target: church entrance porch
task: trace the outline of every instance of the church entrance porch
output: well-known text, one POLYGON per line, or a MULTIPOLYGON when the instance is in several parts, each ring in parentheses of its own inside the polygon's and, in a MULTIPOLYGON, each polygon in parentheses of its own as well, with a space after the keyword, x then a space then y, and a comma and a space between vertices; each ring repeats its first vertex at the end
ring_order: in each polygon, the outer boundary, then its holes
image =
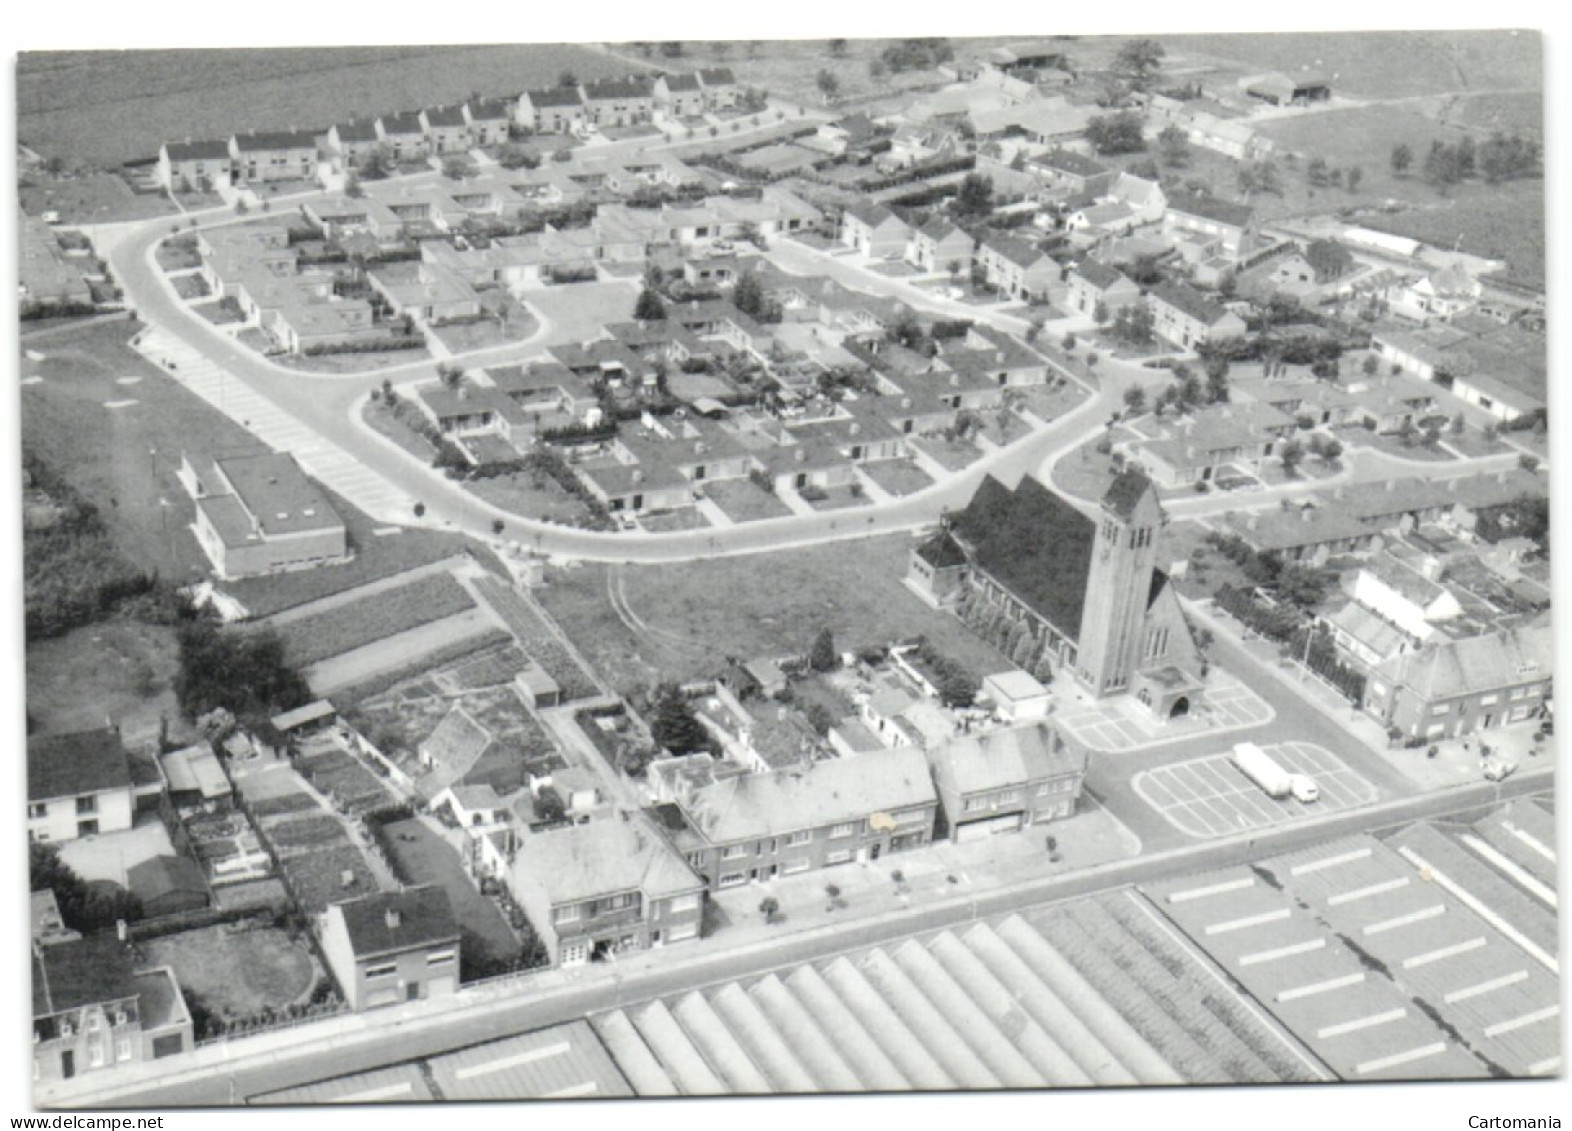
POLYGON ((1132 682, 1132 689, 1138 702, 1149 710, 1154 718, 1160 720, 1176 720, 1188 717, 1192 712, 1192 703, 1201 699, 1203 687, 1201 679, 1170 664, 1140 671, 1132 682))
POLYGON ((1214 666, 1206 678, 1198 681, 1181 673, 1185 682, 1164 691, 1139 674, 1132 694, 1097 699, 1068 680, 1056 680, 1050 689, 1055 698, 1054 721, 1072 738, 1100 753, 1126 753, 1194 734, 1221 735, 1262 725, 1275 717, 1271 705, 1230 673, 1214 666))

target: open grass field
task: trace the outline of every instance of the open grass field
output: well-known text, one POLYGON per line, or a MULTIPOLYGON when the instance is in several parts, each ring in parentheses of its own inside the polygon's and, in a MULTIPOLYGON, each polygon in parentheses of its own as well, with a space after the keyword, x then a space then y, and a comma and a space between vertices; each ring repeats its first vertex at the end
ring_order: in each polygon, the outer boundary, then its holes
POLYGON ((93 173, 52 178, 38 173, 28 173, 18 179, 19 195, 23 211, 35 216, 45 211, 57 211, 65 223, 98 223, 112 221, 144 219, 177 213, 177 209, 165 195, 135 193, 126 181, 114 173, 93 173))
POLYGON ((214 1012, 233 1017, 252 1015, 267 1007, 282 1008, 305 996, 315 980, 316 966, 304 944, 292 941, 284 931, 269 927, 235 932, 223 924, 143 941, 140 945, 146 954, 148 966, 170 965, 183 990, 198 995, 214 1012))
POLYGON ((29 720, 43 733, 68 732, 102 726, 106 715, 114 721, 128 740, 157 735, 160 715, 170 719, 172 741, 185 741, 189 734, 179 712, 170 685, 177 667, 175 634, 172 628, 116 619, 78 629, 59 637, 33 642, 26 650, 26 701, 29 720))
POLYGON ((578 45, 550 45, 252 49, 115 52, 105 51, 30 52, 20 55, 17 65, 18 140, 42 154, 105 167, 155 156, 166 139, 224 137, 243 130, 297 127, 326 129, 335 121, 464 100, 472 94, 513 95, 528 88, 554 85, 562 72, 569 69, 582 80, 627 73, 630 64, 578 45))
POLYGON ((608 588, 608 566, 596 564, 552 572, 537 596, 586 657, 620 691, 666 679, 691 679, 713 674, 726 656, 748 657, 806 651, 820 628, 831 628, 838 648, 849 650, 923 635, 980 676, 1008 667, 1007 661, 971 634, 955 617, 928 608, 902 585, 912 540, 904 536, 891 536, 811 548, 671 565, 616 567, 615 586, 608 588), (630 616, 627 622, 618 614, 617 604, 630 616))
POLYGON ((478 935, 496 958, 512 958, 517 952, 520 944, 496 905, 479 893, 469 879, 454 848, 419 821, 413 819, 389 824, 386 828, 386 842, 399 868, 411 884, 436 884, 446 891, 460 927, 478 935))
POLYGON ((282 632, 289 661, 299 668, 474 607, 474 602, 465 589, 448 573, 439 573, 338 606, 320 614, 289 622, 282 632))
POLYGON ((1252 69, 1293 71, 1310 66, 1335 75, 1334 91, 1358 98, 1397 98, 1471 90, 1516 89, 1539 85, 1541 74, 1541 44, 1537 34, 1506 31, 1401 31, 1344 33, 1330 32, 1182 35, 1158 37, 1172 55, 1198 61, 1209 58, 1247 65, 1252 69))

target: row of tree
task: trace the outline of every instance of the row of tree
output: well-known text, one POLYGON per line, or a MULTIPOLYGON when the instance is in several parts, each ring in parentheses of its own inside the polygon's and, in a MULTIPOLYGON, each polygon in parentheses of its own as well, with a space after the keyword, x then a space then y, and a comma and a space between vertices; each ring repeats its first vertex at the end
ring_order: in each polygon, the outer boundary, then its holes
MULTIPOLYGON (((1420 174, 1427 184, 1441 191, 1463 181, 1478 177, 1490 184, 1540 174, 1542 154, 1539 142, 1498 131, 1482 144, 1477 144, 1469 134, 1450 144, 1434 139, 1420 166, 1420 174)), ((1405 175, 1413 168, 1416 156, 1414 149, 1407 143, 1398 143, 1391 149, 1390 162, 1394 174, 1405 175)))

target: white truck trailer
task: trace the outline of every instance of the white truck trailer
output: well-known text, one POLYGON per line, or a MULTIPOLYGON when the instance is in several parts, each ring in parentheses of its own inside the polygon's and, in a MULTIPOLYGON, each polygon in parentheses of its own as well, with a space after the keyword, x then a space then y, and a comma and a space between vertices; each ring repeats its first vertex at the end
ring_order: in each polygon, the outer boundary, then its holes
POLYGON ((1234 747, 1231 760, 1236 767, 1272 798, 1279 800, 1292 796, 1297 801, 1307 804, 1316 801, 1320 792, 1314 780, 1304 775, 1292 773, 1282 767, 1254 742, 1239 742, 1234 747))

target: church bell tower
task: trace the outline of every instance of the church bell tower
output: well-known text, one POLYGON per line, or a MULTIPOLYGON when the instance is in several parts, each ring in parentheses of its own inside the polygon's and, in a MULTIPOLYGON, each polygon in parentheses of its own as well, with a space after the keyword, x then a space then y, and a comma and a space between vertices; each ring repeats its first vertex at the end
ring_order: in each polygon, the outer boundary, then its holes
POLYGON ((1075 677, 1097 697, 1127 692, 1140 655, 1142 633, 1153 584, 1156 536, 1165 519, 1155 489, 1145 475, 1136 470, 1121 471, 1101 501, 1077 644, 1075 677))

